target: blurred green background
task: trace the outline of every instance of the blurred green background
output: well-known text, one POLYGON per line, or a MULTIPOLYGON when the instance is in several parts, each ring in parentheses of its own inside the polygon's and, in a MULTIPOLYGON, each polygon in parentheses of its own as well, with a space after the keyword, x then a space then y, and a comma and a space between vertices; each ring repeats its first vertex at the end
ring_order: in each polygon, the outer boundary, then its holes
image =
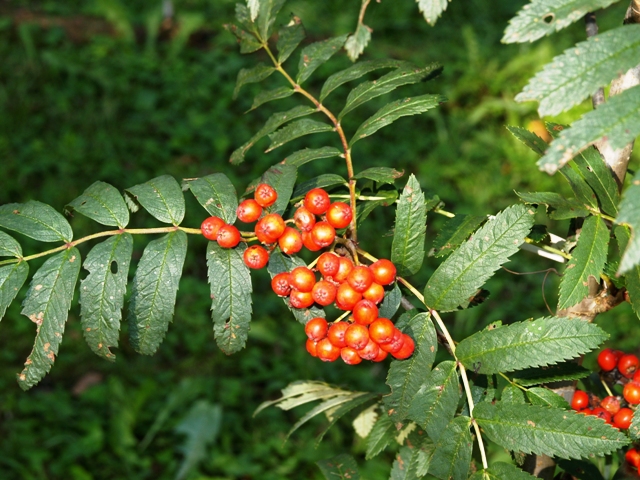
MULTIPOLYGON (((390 451, 366 463, 363 458, 365 448, 345 419, 330 431, 317 449, 313 438, 324 422, 317 418, 283 443, 287 431, 302 413, 267 409, 254 419, 251 414, 262 401, 278 397, 280 389, 296 379, 323 380, 349 389, 385 392, 386 364, 350 367, 338 362, 328 365, 310 357, 304 349, 304 332, 270 290, 266 271, 254 274, 254 318, 247 348, 230 358, 219 351, 213 338, 203 239, 192 236, 178 296, 175 319, 158 353, 152 357, 137 356, 129 346, 125 323, 115 364, 101 360, 83 343, 76 297, 55 366, 41 384, 24 394, 14 380, 30 351, 36 327, 19 313, 23 290, 0 326, 0 479, 320 479, 315 461, 345 452, 356 455, 365 479, 386 479, 394 455, 390 451)), ((266 155, 264 141, 250 152, 244 165, 228 165, 230 153, 249 138, 272 113, 299 104, 296 96, 245 114, 257 92, 284 84, 274 75, 263 84, 245 86, 237 100, 231 100, 237 71, 268 59, 262 53, 241 57, 234 37, 222 28, 233 19, 233 0, 174 0, 172 19, 163 19, 162 0, 0 1, 0 204, 38 199, 60 210, 97 179, 123 189, 166 173, 180 179, 224 171, 241 193, 250 181, 297 148, 338 144, 330 134, 308 137, 266 155)), ((364 105, 344 123, 351 130, 391 98, 421 93, 442 93, 449 101, 429 114, 401 120, 354 147, 355 170, 373 166, 391 166, 417 175, 424 189, 439 196, 454 213, 492 214, 518 200, 513 191, 552 190, 570 192, 560 179, 537 171, 534 155, 512 138, 503 125, 539 127, 535 103, 517 104, 512 99, 543 64, 585 35, 580 23, 532 45, 500 45, 501 32, 525 1, 454 0, 434 29, 426 25, 413 0, 372 3, 365 19, 375 32, 363 58, 393 57, 422 65, 436 60, 445 66, 441 77, 426 84, 416 85, 364 105)), ((542 292, 553 306, 558 278, 542 274, 514 276, 502 270, 488 285, 492 297, 480 307, 446 316, 456 340, 495 320, 513 321, 547 314, 542 292)), ((292 12, 304 21, 310 42, 354 30, 360 0, 293 0, 286 5, 277 23, 285 23, 292 12)), ((620 349, 635 350, 637 339, 629 332, 638 320, 624 306, 598 319, 620 349)), ((361 234, 362 246, 378 256, 387 256, 391 238, 366 242, 393 227, 393 213, 376 209, 361 234)), ((306 87, 317 94, 326 76, 351 64, 342 51, 312 77, 306 87)), ((326 171, 346 173, 338 158, 305 165, 298 176, 302 181, 326 171)), ((522 252, 506 267, 523 273, 555 266, 522 252)), ((185 226, 197 227, 206 213, 188 194, 185 226)), ((619 4, 598 16, 602 30, 618 24, 625 7, 619 4)), ((77 238, 99 230, 97 225, 79 215, 71 219, 77 238)), ((439 262, 431 257, 413 283, 422 285, 439 262)), ((553 121, 567 123, 591 108, 587 102, 553 121)), ((344 87, 330 96, 326 106, 339 110, 348 90, 344 87)), ((428 249, 444 219, 429 215, 428 249)), ((155 225, 143 211, 132 218, 131 226, 155 225)), ((39 251, 43 246, 20 237, 27 255, 39 251)), ((134 266, 148 240, 136 238, 134 266)), ((554 223, 550 228, 562 236, 567 225, 554 223)), ((297 54, 284 65, 295 73, 297 54)), ((31 273, 41 264, 34 260, 31 273)))

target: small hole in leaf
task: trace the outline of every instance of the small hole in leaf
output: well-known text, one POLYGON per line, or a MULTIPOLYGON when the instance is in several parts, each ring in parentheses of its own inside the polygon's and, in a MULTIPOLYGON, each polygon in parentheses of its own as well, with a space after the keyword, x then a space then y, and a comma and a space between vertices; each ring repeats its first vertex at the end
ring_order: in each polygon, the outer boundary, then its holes
POLYGON ((549 13, 543 17, 543 21, 547 24, 551 24, 555 19, 555 14, 551 13, 549 13))
POLYGON ((116 261, 112 261, 110 266, 110 270, 112 274, 117 274, 118 272, 118 265, 116 261))

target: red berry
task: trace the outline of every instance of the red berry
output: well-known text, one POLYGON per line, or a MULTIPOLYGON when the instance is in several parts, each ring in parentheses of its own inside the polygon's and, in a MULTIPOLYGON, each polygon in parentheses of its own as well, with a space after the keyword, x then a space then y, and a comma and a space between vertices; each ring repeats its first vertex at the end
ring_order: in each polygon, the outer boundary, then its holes
POLYGON ((396 267, 390 260, 386 259, 380 259, 369 266, 374 278, 374 281, 382 285, 388 285, 392 283, 395 279, 396 275, 396 267))
POLYGON ((340 321, 332 324, 329 328, 328 332, 327 337, 331 343, 337 347, 342 348, 346 346, 345 335, 346 331, 350 325, 348 322, 340 321))
POLYGON ((380 351, 378 344, 370 338, 366 346, 358 351, 358 353, 363 359, 370 360, 374 360, 378 355, 380 351))
POLYGON ((375 362, 380 362, 384 360, 388 355, 388 353, 380 348, 379 347, 379 352, 377 356, 372 360, 375 362))
POLYGON ((313 305, 314 301, 311 292, 301 292, 297 290, 292 289, 289 296, 290 301, 290 305, 294 308, 307 308, 313 305))
POLYGON ((323 306, 327 306, 333 303, 336 297, 337 289, 335 285, 325 280, 321 280, 314 284, 312 291, 312 295, 316 303, 323 306))
POLYGON ((341 356, 344 362, 349 365, 355 365, 361 363, 362 359, 356 350, 350 347, 343 347, 341 350, 341 356))
POLYGON ((237 216, 240 221, 247 223, 251 223, 259 219, 262 213, 262 208, 255 199, 244 199, 239 205, 237 209, 237 216))
POLYGON ((321 215, 325 213, 328 209, 331 203, 330 199, 326 191, 320 188, 316 188, 309 191, 306 195, 304 201, 304 207, 314 214, 317 215, 321 215))
POLYGON ((363 291, 363 297, 377 305, 384 299, 384 288, 379 284, 374 282, 364 293, 363 291))
POLYGON ((308 338, 306 342, 306 349, 310 355, 314 356, 312 357, 317 357, 317 342, 314 341, 308 338))
POLYGON ((350 325, 347 329, 345 333, 345 341, 348 347, 350 347, 356 350, 360 350, 368 344, 369 340, 369 334, 368 330, 366 326, 355 323, 350 325))
POLYGON ((305 332, 308 338, 316 342, 321 340, 326 337, 328 330, 328 325, 326 319, 320 317, 316 317, 309 320, 305 325, 305 332))
POLYGON ((336 202, 330 205, 326 213, 326 219, 331 225, 337 229, 347 227, 350 223, 352 219, 352 211, 350 206, 342 202, 336 202))
POLYGON ((620 429, 628 429, 630 426, 633 418, 634 412, 630 409, 625 407, 620 409, 615 415, 614 413, 613 422, 614 426, 620 429))
POLYGON ((283 253, 290 255, 297 253, 302 249, 303 245, 302 237, 300 233, 295 229, 291 227, 286 227, 283 233, 278 239, 278 243, 280 248, 283 253))
POLYGON ((356 304, 353 309, 353 317, 355 322, 362 325, 369 325, 378 318, 379 310, 377 306, 371 301, 366 299, 362 299, 356 304))
POLYGON ((630 464, 637 468, 640 468, 640 453, 636 448, 632 448, 626 452, 625 456, 625 460, 630 464))
POLYGON ((310 232, 303 231, 302 234, 303 245, 310 251, 317 251, 321 249, 322 247, 316 244, 313 239, 310 232))
POLYGON ((254 193, 254 197, 257 203, 261 206, 266 208, 272 205, 277 199, 277 193, 275 189, 269 185, 264 183, 257 186, 254 193))
POLYGON ((601 351, 598 356, 597 360, 600 367, 604 371, 610 371, 616 368, 618 359, 612 349, 608 348, 601 351))
POLYGON ((266 266, 268 262, 269 258, 269 254, 265 248, 259 245, 253 245, 246 249, 243 255, 244 264, 248 267, 252 269, 260 269, 266 266))
POLYGON ((283 297, 289 295, 291 290, 291 286, 289 282, 290 278, 289 272, 282 272, 277 274, 273 277, 271 282, 272 290, 278 295, 283 297))
POLYGON ((611 415, 615 415, 620 409, 620 402, 617 397, 613 396, 607 396, 600 402, 600 406, 610 413, 611 415))
POLYGON ((272 243, 278 240, 278 239, 283 233, 285 229, 285 225, 284 221, 280 215, 275 213, 273 214, 269 214, 260 219, 255 226, 255 234, 262 243, 272 243))
POLYGON ((607 423, 611 423, 611 421, 612 417, 610 413, 603 408, 601 407, 597 407, 592 410, 592 415, 602 419, 607 423))
POLYGON ((235 247, 239 244, 241 237, 239 230, 235 226, 231 225, 222 225, 218 231, 216 240, 220 247, 227 248, 231 248, 235 247))
POLYGON ((316 263, 316 267, 324 277, 333 277, 338 271, 340 265, 340 261, 339 257, 335 254, 331 252, 325 252, 320 255, 316 263))
POLYGON ((292 287, 302 292, 311 292, 316 281, 315 274, 307 267, 301 266, 293 269, 290 273, 290 279, 289 281, 292 287))
POLYGON ((335 229, 327 222, 317 222, 313 227, 310 233, 313 242, 321 248, 326 247, 332 244, 336 236, 335 229))
POLYGON ((392 340, 389 342, 380 344, 380 348, 392 354, 396 354, 403 347, 404 343, 404 337, 401 331, 395 328, 392 340))
POLYGON ((347 282, 340 284, 337 290, 335 303, 337 308, 347 311, 352 310, 357 303, 362 299, 362 294, 354 290, 347 282))
POLYGON ((317 357, 326 362, 332 362, 336 360, 340 357, 341 348, 334 345, 328 338, 324 338, 317 343, 316 348, 317 357))
POLYGON ((379 344, 383 344, 391 342, 393 338, 395 330, 396 330, 394 325, 389 319, 383 318, 379 318, 369 325, 369 332, 370 336, 375 342, 379 344))
POLYGON ((370 269, 366 266, 360 265, 354 267, 349 274, 347 278, 347 281, 352 288, 358 292, 362 293, 368 289, 373 282, 373 275, 370 269))
POLYGON ((627 378, 631 378, 634 374, 640 365, 640 361, 636 355, 632 354, 625 354, 619 358, 617 367, 620 373, 627 378))
POLYGON ((311 231, 316 222, 315 215, 303 206, 298 208, 294 214, 293 218, 296 225, 303 232, 307 231, 311 231))
POLYGON ((340 283, 344 282, 347 278, 354 266, 352 261, 346 257, 339 257, 339 261, 340 263, 338 272, 334 276, 334 280, 340 283))
POLYGON ((204 237, 212 241, 216 240, 219 229, 227 223, 220 218, 215 216, 212 216, 207 218, 202 222, 201 227, 201 231, 204 237))
POLYGON ((414 341, 410 336, 406 334, 402 334, 403 336, 403 344, 401 348, 397 352, 392 354, 396 359, 401 360, 408 358, 412 355, 415 349, 415 345, 414 341))
POLYGON ((630 404, 635 405, 640 404, 640 384, 633 382, 628 382, 623 389, 623 396, 626 401, 630 404))
POLYGON ((589 397, 587 393, 581 390, 576 389, 572 399, 571 406, 573 409, 578 411, 587 408, 589 405, 589 397))

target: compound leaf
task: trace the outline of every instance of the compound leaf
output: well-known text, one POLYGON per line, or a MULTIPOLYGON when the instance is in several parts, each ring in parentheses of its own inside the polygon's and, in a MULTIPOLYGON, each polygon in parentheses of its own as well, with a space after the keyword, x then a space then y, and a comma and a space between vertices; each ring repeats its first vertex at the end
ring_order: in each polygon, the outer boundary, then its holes
POLYGON ((424 292, 426 304, 437 310, 451 311, 468 301, 494 272, 516 252, 533 226, 534 211, 522 205, 513 205, 490 219, 468 240, 464 243, 442 263, 430 278, 424 292))
POLYGON ((318 466, 327 480, 359 480, 360 476, 355 459, 351 455, 345 454, 340 454, 329 459, 323 460, 316 462, 318 466))
POLYGON ((268 211, 283 215, 289 203, 297 177, 297 167, 290 165, 276 164, 266 171, 261 178, 261 182, 268 184, 274 188, 278 195, 276 201, 268 211))
POLYGON ((0 267, 0 320, 3 318, 7 308, 13 301, 17 295, 20 289, 26 280, 28 275, 29 269, 27 262, 20 262, 0 267))
POLYGON ((438 19, 446 9, 448 4, 448 0, 416 0, 418 4, 419 10, 423 13, 424 17, 428 24, 432 26, 436 23, 438 19))
POLYGON ((473 442, 470 431, 471 418, 463 416, 458 416, 451 421, 447 426, 436 443, 434 452, 429 468, 429 473, 441 479, 452 480, 466 480, 470 466, 473 442))
POLYGON ((548 144, 543 139, 533 132, 523 128, 515 126, 506 126, 507 130, 517 139, 536 153, 542 157, 545 153, 546 149, 548 148, 548 144))
POLYGON ((285 98, 286 98, 294 94, 295 92, 294 88, 284 86, 278 88, 266 91, 261 92, 255 97, 250 110, 254 110, 263 104, 268 102, 285 98))
POLYGON ((73 235, 71 227, 64 216, 48 205, 37 201, 31 200, 25 203, 11 203, 0 206, 0 226, 17 232, 39 241, 46 242, 71 242, 73 235))
POLYGON ((282 163, 299 167, 300 166, 314 160, 333 157, 342 155, 341 151, 333 147, 320 147, 322 148, 312 149, 307 148, 294 153, 285 158, 282 163))
POLYGON ((617 0, 533 0, 519 11, 516 17, 511 19, 502 39, 502 43, 515 43, 532 42, 544 36, 560 30, 581 19, 588 13, 613 4, 617 0))
POLYGON ((387 59, 380 59, 376 60, 370 60, 357 63, 346 69, 338 72, 332 75, 327 79, 322 88, 319 99, 322 101, 333 91, 340 86, 344 84, 357 79, 375 70, 390 68, 396 68, 407 63, 402 61, 387 59))
POLYGON ((620 210, 616 220, 617 224, 625 225, 631 229, 630 239, 625 243, 624 252, 620 261, 619 272, 621 274, 632 272, 640 262, 640 231, 640 170, 634 176, 629 187, 625 191, 619 206, 620 210))
POLYGON ((535 405, 481 402, 474 410, 474 416, 488 438, 507 449, 542 455, 554 456, 566 459, 605 455, 625 446, 630 442, 619 430, 594 417, 579 414, 572 411, 535 405))
POLYGON ((537 478, 520 469, 514 465, 502 462, 493 462, 489 468, 477 472, 470 477, 469 480, 534 480, 537 478))
POLYGON ((335 174, 322 174, 310 180, 297 185, 291 198, 296 199, 305 195, 309 191, 315 188, 326 188, 338 185, 346 185, 347 181, 339 175, 335 174))
POLYGON ((158 348, 163 339, 173 315, 177 292, 187 249, 187 236, 183 231, 177 230, 150 242, 143 251, 132 285, 132 294, 130 299, 129 316, 130 339, 133 347, 139 354, 152 355, 158 348))
POLYGON ((209 242, 206 253, 211 296, 212 302, 211 313, 214 325, 214 334, 218 345, 223 352, 228 355, 236 352, 244 348, 248 335, 252 311, 252 286, 250 272, 243 260, 243 254, 247 246, 242 244, 235 248, 222 248, 215 242, 209 242))
POLYGON ((2 231, 0 231, 0 256, 10 256, 19 258, 22 257, 22 249, 20 245, 14 238, 2 231))
POLYGON ((125 228, 129 221, 129 212, 124 200, 118 190, 108 183, 97 181, 85 190, 83 194, 68 204, 65 208, 66 211, 76 211, 88 217, 101 224, 109 226, 117 226, 121 228, 125 228))
POLYGON ((108 349, 113 346, 117 346, 123 307, 133 246, 132 236, 128 233, 122 233, 94 246, 89 253, 83 265, 89 273, 85 279, 81 281, 80 293, 81 315, 81 322, 84 338, 94 353, 110 361, 115 361, 115 355, 108 349))
POLYGON ((467 240, 480 224, 487 218, 486 216, 464 215, 457 215, 447 221, 436 237, 433 244, 434 254, 437 257, 446 256, 467 240))
POLYGON ((571 407, 566 400, 561 396, 547 388, 543 387, 534 387, 528 389, 526 393, 528 399, 531 404, 565 409, 567 410, 571 407))
POLYGON ((610 233, 606 225, 600 217, 590 216, 585 219, 576 247, 572 250, 572 257, 560 281, 558 308, 563 309, 577 304, 587 296, 589 289, 588 284, 590 275, 594 277, 598 282, 606 260, 610 233))
POLYGON ((397 431, 394 423, 390 416, 383 412, 378 418, 367 438, 366 461, 376 456, 394 441, 397 431))
POLYGON ((371 167, 360 172, 352 178, 359 179, 368 179, 373 180, 382 184, 393 184, 395 180, 403 176, 404 172, 402 171, 398 171, 392 168, 386 167, 371 167))
POLYGON ((278 39, 276 45, 278 53, 278 63, 281 64, 285 62, 306 36, 304 28, 299 18, 295 16, 293 16, 288 24, 280 29, 278 33, 278 39))
POLYGON ((326 123, 315 120, 307 119, 302 119, 291 123, 284 127, 269 135, 271 142, 270 147, 264 152, 267 153, 281 146, 290 141, 303 136, 311 134, 331 131, 335 130, 333 126, 326 123))
POLYGON ((368 44, 371 38, 371 29, 366 25, 359 21, 355 32, 347 38, 344 47, 347 52, 348 57, 355 62, 362 53, 368 44))
POLYGON ((310 44, 302 49, 298 66, 298 73, 295 82, 299 85, 309 78, 314 71, 333 56, 345 43, 348 35, 345 35, 310 44))
POLYGON ((608 336, 601 328, 594 324, 571 318, 545 317, 533 321, 517 322, 510 325, 490 330, 482 330, 462 340, 456 349, 456 355, 459 361, 470 370, 485 374, 492 374, 512 371, 558 363, 578 356, 598 347, 608 336))
POLYGON ((555 58, 525 86, 522 92, 517 95, 515 99, 520 102, 534 100, 539 102, 538 112, 541 116, 558 114, 574 106, 622 73, 638 64, 637 52, 640 47, 640 25, 626 25, 602 33, 576 45, 555 58))
POLYGON ((391 259, 398 269, 398 274, 402 276, 414 274, 421 268, 424 258, 424 247, 426 231, 426 216, 425 199, 419 183, 412 173, 398 201, 396 212, 394 235, 392 244, 391 259))
POLYGON ((25 367, 18 377, 18 383, 23 390, 27 390, 39 382, 50 369, 54 362, 64 331, 68 313, 74 294, 75 287, 81 263, 80 254, 76 247, 72 247, 49 258, 38 270, 34 275, 24 301, 21 313, 26 316, 38 326, 33 349, 25 363, 25 367))
POLYGON ((191 191, 198 201, 210 215, 219 217, 229 224, 233 224, 236 219, 236 213, 238 205, 237 194, 233 185, 227 176, 221 173, 216 173, 203 177, 186 180, 186 183, 191 191))
POLYGON ((242 87, 247 84, 260 82, 268 77, 277 70, 273 67, 261 63, 250 69, 241 69, 238 74, 232 98, 236 99, 242 87))
POLYGON ((587 377, 590 372, 585 368, 573 362, 566 362, 558 364, 527 369, 518 371, 513 374, 513 380, 520 385, 526 387, 534 385, 538 385, 566 380, 576 380, 587 377))
POLYGON ((155 218, 161 222, 175 225, 179 225, 184 218, 185 210, 185 201, 179 184, 174 178, 168 175, 164 175, 125 190, 126 193, 146 210, 155 218))
POLYGON ((618 205, 620 198, 617 185, 611 172, 604 162, 602 158, 595 148, 589 148, 577 156, 574 161, 576 169, 594 191, 603 212, 613 216, 617 215, 618 211, 618 205))

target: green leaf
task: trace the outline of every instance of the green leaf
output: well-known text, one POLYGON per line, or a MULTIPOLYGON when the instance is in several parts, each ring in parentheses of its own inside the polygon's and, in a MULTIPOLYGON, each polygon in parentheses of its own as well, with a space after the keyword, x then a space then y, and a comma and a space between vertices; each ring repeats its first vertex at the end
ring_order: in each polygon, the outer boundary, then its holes
POLYGON ((579 202, 575 199, 569 198, 568 200, 566 197, 554 192, 515 192, 524 203, 538 205, 546 205, 554 210, 550 213, 550 218, 558 220, 588 216, 590 212, 579 202))
POLYGON ((507 130, 517 139, 536 153, 542 157, 545 153, 545 152, 549 145, 543 139, 533 132, 520 127, 514 126, 506 126, 507 130))
POLYGON ((430 474, 444 480, 466 480, 470 466, 473 443, 470 431, 471 419, 464 416, 458 416, 451 421, 444 430, 435 446, 435 451, 431 460, 429 471, 430 474))
POLYGON ((382 184, 393 184, 396 180, 404 175, 404 171, 398 171, 392 168, 384 167, 371 167, 360 172, 352 178, 359 179, 368 179, 373 180, 382 184))
POLYGON ((378 316, 382 318, 386 318, 390 319, 394 316, 398 309, 401 303, 402 293, 396 282, 391 290, 386 291, 382 303, 380 304, 378 316))
POLYGON ((388 445, 394 442, 397 431, 394 423, 390 416, 385 413, 382 413, 374 425, 367 439, 366 461, 372 459, 385 449, 388 445))
POLYGON ((578 356, 598 347, 608 336, 599 326, 576 319, 552 317, 544 317, 533 321, 518 322, 491 330, 480 331, 462 340, 456 349, 456 355, 459 361, 470 370, 485 374, 492 374, 512 371, 558 363, 578 356))
POLYGON ((391 389, 391 393, 384 398, 385 407, 391 412, 392 418, 399 420, 406 418, 413 401, 424 380, 425 375, 430 370, 435 358, 437 347, 437 335, 429 314, 426 312, 415 315, 408 323, 409 331, 404 331, 414 339, 415 345, 415 353, 406 360, 395 360, 391 362, 386 382, 391 389))
POLYGON ((240 44, 240 54, 246 54, 254 52, 263 48, 262 43, 258 41, 254 35, 245 31, 241 29, 235 25, 231 24, 227 24, 223 26, 234 35, 237 39, 240 44))
POLYGON ((310 44, 302 49, 298 66, 298 73, 296 79, 296 83, 300 85, 320 66, 332 57, 345 43, 348 35, 345 35, 310 44))
POLYGON ((342 155, 341 151, 333 147, 323 147, 315 149, 304 149, 294 153, 285 158, 282 163, 299 167, 300 166, 314 160, 333 157, 342 155))
POLYGON ((570 409, 570 406, 565 399, 548 388, 540 387, 534 387, 527 390, 526 394, 528 399, 531 404, 565 409, 566 410, 570 409))
POLYGON ((271 212, 283 215, 289 203, 297 177, 297 167, 290 165, 276 164, 266 171, 261 178, 261 181, 268 184, 274 188, 278 195, 277 200, 269 210, 271 212))
POLYGON ((132 285, 132 294, 130 300, 129 317, 130 340, 133 347, 138 353, 149 355, 155 353, 163 339, 174 313, 174 309, 178 287, 187 250, 187 237, 184 232, 177 230, 150 242, 143 251, 132 285))
POLYGON ((387 207, 394 204, 398 198, 398 191, 394 189, 392 190, 380 190, 374 194, 381 200, 368 200, 359 204, 356 214, 357 220, 357 225, 360 226, 372 211, 379 206, 387 207))
POLYGON ((487 216, 463 215, 458 215, 448 220, 438 234, 434 241, 433 246, 436 257, 446 256, 467 240, 470 236, 482 222, 486 220, 487 216))
POLYGON ((574 164, 568 164, 558 170, 563 177, 567 180, 573 191, 576 197, 577 201, 584 205, 588 205, 595 208, 598 208, 597 198, 594 192, 574 164))
POLYGON ((211 313, 214 325, 214 334, 218 345, 225 354, 229 355, 240 350, 245 346, 249 331, 252 311, 252 286, 249 268, 244 264, 243 257, 246 246, 242 244, 232 249, 221 248, 216 242, 209 242, 206 253, 212 304, 211 313))
POLYGON ((338 185, 346 185, 347 181, 339 175, 335 174, 323 174, 308 181, 298 184, 293 193, 292 199, 297 199, 302 197, 309 191, 315 188, 326 188, 338 185))
POLYGON ((517 251, 533 225, 534 211, 522 205, 513 205, 490 219, 468 240, 464 243, 440 265, 429 280, 424 293, 426 304, 437 310, 446 311, 453 311, 460 305, 468 301, 493 273, 517 251))
POLYGON ((20 262, 0 267, 0 320, 3 318, 7 308, 13 301, 17 295, 20 289, 26 280, 28 275, 29 269, 27 262, 20 262))
POLYGON ((515 43, 532 42, 544 36, 560 30, 581 19, 588 13, 615 3, 616 0, 533 0, 519 11, 516 17, 511 19, 502 39, 502 43, 515 43))
POLYGON ((605 480, 597 466, 589 460, 559 460, 556 464, 561 468, 575 480, 605 480))
POLYGON ((371 135, 380 129, 392 123, 401 117, 420 114, 432 109, 446 101, 446 98, 440 95, 427 94, 421 96, 397 100, 386 105, 380 109, 372 116, 360 125, 355 133, 349 142, 351 148, 355 143, 361 139, 371 135))
POLYGON ((520 389, 513 385, 507 385, 503 390, 501 394, 501 401, 504 403, 513 403, 522 404, 526 403, 524 392, 520 389))
POLYGON ((261 63, 254 67, 249 69, 241 69, 238 74, 232 98, 236 99, 242 87, 247 84, 260 82, 268 77, 277 70, 273 67, 261 63))
POLYGON ((295 90, 290 87, 285 86, 266 91, 261 92, 255 97, 252 105, 250 110, 254 110, 263 104, 268 102, 281 99, 286 98, 294 94, 295 90))
POLYGON ((589 277, 593 276, 598 283, 607 257, 609 237, 609 230, 601 217, 589 216, 585 220, 575 248, 571 251, 572 257, 560 281, 558 308, 563 309, 577 304, 588 295, 588 287, 589 277))
POLYGON ((353 398, 339 407, 328 416, 330 421, 328 425, 317 435, 315 444, 316 448, 319 446, 324 436, 328 431, 340 418, 354 409, 374 399, 378 399, 381 395, 374 393, 368 393, 353 398))
POLYGON ((602 158, 595 148, 590 148, 581 153, 575 160, 575 165, 576 169, 594 191, 604 213, 614 216, 618 213, 617 206, 619 202, 620 198, 617 185, 610 170, 605 164, 602 158))
POLYGON ((562 131, 559 138, 553 141, 546 155, 539 160, 537 164, 542 170, 552 173, 565 164, 575 156, 603 137, 607 138, 612 148, 619 149, 635 139, 640 133, 640 117, 637 113, 640 109, 640 86, 635 86, 617 95, 609 97, 608 101, 594 110, 587 113, 579 120, 573 123, 571 127, 562 131))
POLYGON ((535 480, 536 478, 520 469, 514 465, 501 462, 493 462, 491 467, 477 472, 470 477, 469 480, 535 480))
POLYGON ((640 170, 634 176, 629 187, 625 191, 619 206, 620 210, 615 222, 620 225, 627 225, 631 230, 630 240, 626 244, 626 248, 620 262, 619 274, 631 273, 640 262, 640 237, 638 234, 640 231, 640 170))
POLYGON ((628 430, 628 432, 632 440, 635 441, 640 440, 640 409, 635 409, 631 424, 628 430))
POLYGON ((418 469, 420 465, 420 461, 426 456, 424 451, 417 447, 412 445, 412 447, 406 446, 401 447, 392 465, 392 469, 390 475, 389 480, 415 480, 421 477, 423 475, 418 475, 418 469))
POLYGON ((507 449, 568 459, 608 454, 628 444, 630 440, 617 429, 596 418, 561 409, 530 405, 506 404, 498 401, 494 404, 484 402, 477 405, 474 411, 474 417, 488 438, 507 449))
POLYGON ((70 212, 74 210, 88 217, 101 224, 109 226, 117 226, 121 228, 125 228, 129 221, 129 212, 125 203, 121 195, 117 189, 108 183, 97 181, 85 190, 82 195, 71 202, 65 207, 65 211, 70 212))
POLYGON ((260 6, 258 15, 255 22, 261 39, 266 43, 271 35, 272 28, 278 14, 285 2, 285 0, 260 0, 260 6))
POLYGON ((247 0, 247 6, 249 10, 250 16, 250 20, 254 22, 255 22, 259 12, 260 4, 261 0, 247 0))
POLYGON ((295 16, 292 16, 291 21, 280 29, 278 33, 278 39, 276 45, 278 53, 278 63, 282 64, 285 62, 306 36, 304 28, 299 18, 295 16))
POLYGON ((370 60, 357 63, 346 69, 338 72, 330 76, 323 85, 320 95, 319 100, 322 101, 333 91, 340 86, 344 84, 357 79, 375 70, 399 67, 407 63, 402 61, 387 59, 379 59, 377 60, 370 60))
POLYGON ((394 234, 392 245, 391 260, 397 267, 399 275, 404 276, 417 273, 421 268, 424 258, 424 246, 426 231, 426 212, 424 195, 416 178, 412 173, 398 201, 396 212, 394 234))
POLYGON ((65 218, 58 212, 49 205, 36 201, 31 200, 25 203, 11 203, 0 206, 0 227, 15 231, 36 240, 44 242, 71 242, 73 235, 71 227, 65 218))
POLYGON ((390 92, 403 85, 414 84, 426 78, 437 75, 442 70, 440 66, 435 63, 423 68, 407 65, 401 67, 391 72, 376 80, 361 83, 350 92, 347 98, 345 106, 338 116, 339 121, 348 113, 356 108, 372 99, 390 92))
POLYGON ((368 44, 371 38, 371 29, 366 25, 360 22, 359 21, 355 32, 347 38, 344 47, 349 57, 354 63, 362 53, 368 44))
POLYGON ((426 377, 411 402, 408 417, 426 430, 430 438, 437 442, 448 423, 452 420, 457 410, 460 394, 457 368, 454 361, 445 361, 436 366, 429 374, 422 374, 426 377))
POLYGON ((236 220, 236 213, 238 205, 237 194, 233 185, 227 176, 221 173, 216 173, 204 177, 186 180, 186 183, 191 191, 198 201, 210 215, 219 217, 229 224, 233 224, 236 220))
POLYGON ((38 383, 51 368, 55 360, 64 331, 69 309, 70 308, 81 263, 80 254, 76 247, 72 247, 50 257, 38 270, 34 275, 24 301, 21 313, 37 325, 36 335, 33 349, 26 360, 24 369, 18 376, 18 383, 23 390, 27 390, 38 383))
POLYGON ((181 223, 184 217, 185 211, 185 201, 179 184, 174 178, 168 175, 164 175, 125 190, 125 192, 150 213, 153 217, 162 222, 177 225, 181 223))
POLYGON ((0 231, 0 256, 10 256, 19 258, 22 257, 22 249, 20 245, 14 238, 2 231, 0 231))
POLYGON ((437 20, 447 8, 448 0, 416 0, 418 4, 420 10, 423 14, 425 19, 429 25, 434 26, 437 20))
POLYGON ((622 73, 638 64, 637 52, 640 47, 640 25, 626 25, 621 27, 615 28, 593 37, 568 49, 562 54, 557 56, 534 77, 529 82, 515 99, 519 102, 534 100, 539 102, 538 112, 541 116, 558 114, 576 105, 622 73))
POLYGON ((360 476, 355 459, 351 456, 347 454, 340 454, 329 459, 316 462, 318 466, 327 480, 359 480, 360 476))
POLYGON ((122 233, 94 246, 89 253, 83 266, 90 273, 81 283, 80 291, 81 319, 82 330, 86 341, 94 353, 108 360, 115 361, 115 355, 108 349, 113 346, 117 347, 124 300, 128 280, 129 266, 132 254, 133 242, 132 236, 128 233, 122 233))
POLYGON ((297 138, 311 134, 333 131, 334 127, 326 123, 309 119, 302 119, 291 123, 284 127, 269 135, 271 142, 270 147, 264 152, 267 153, 283 145, 288 142, 297 138))
POLYGON ((521 385, 526 387, 534 385, 538 385, 566 380, 576 380, 587 377, 590 373, 590 371, 579 365, 573 362, 567 362, 559 364, 539 367, 517 371, 513 375, 513 381, 521 385))
POLYGON ((351 394, 349 391, 334 387, 323 382, 313 381, 297 381, 289 384, 282 391, 283 396, 275 400, 262 402, 253 413, 254 417, 263 410, 268 407, 274 405, 281 409, 286 411, 313 401, 351 394))
MULTIPOLYGON (((630 267, 625 273, 624 279, 631 306, 636 314, 640 319, 640 266, 636 264, 630 267)), ((630 236, 629 228, 625 226, 617 226, 614 231, 618 244, 620 252, 624 252, 629 244, 630 236)))

